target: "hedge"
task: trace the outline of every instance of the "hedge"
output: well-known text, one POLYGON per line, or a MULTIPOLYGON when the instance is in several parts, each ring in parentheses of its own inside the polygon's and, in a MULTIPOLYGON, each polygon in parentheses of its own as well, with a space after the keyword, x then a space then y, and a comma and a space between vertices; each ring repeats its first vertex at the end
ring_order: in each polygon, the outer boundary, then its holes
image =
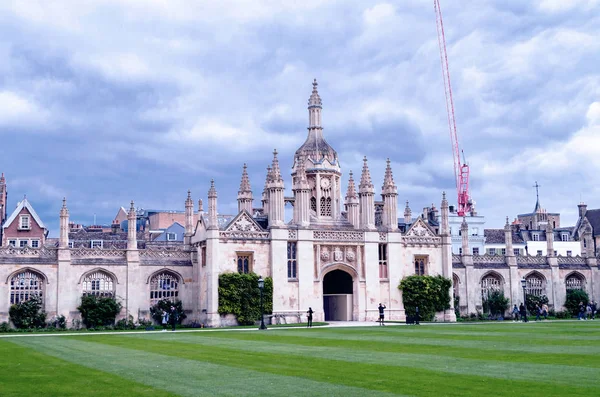
MULTIPOLYGON (((251 325, 260 319, 260 291, 258 287, 258 282, 259 276, 254 273, 245 274, 237 273, 224 273, 219 276, 219 305, 218 312, 223 315, 227 314, 231 314, 235 315, 237 320, 240 325, 251 325)), ((264 314, 272 314, 273 288, 272 279, 268 276, 264 281, 263 299, 264 305, 264 314)))
POLYGON ((434 317, 436 312, 446 310, 450 308, 450 289, 452 285, 451 280, 440 276, 425 276, 414 275, 403 278, 398 287, 402 292, 402 297, 406 315, 413 316, 416 314, 416 307, 419 307, 419 315, 422 320, 427 321, 431 321, 434 317))

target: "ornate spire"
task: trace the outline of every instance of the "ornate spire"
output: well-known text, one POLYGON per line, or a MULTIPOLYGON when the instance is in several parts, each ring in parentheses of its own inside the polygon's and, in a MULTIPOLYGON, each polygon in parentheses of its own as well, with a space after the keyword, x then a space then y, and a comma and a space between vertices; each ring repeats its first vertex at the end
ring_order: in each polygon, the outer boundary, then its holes
POLYGON ((198 201, 198 212, 204 212, 203 207, 203 201, 204 200, 200 199, 198 201))
POLYGON ((217 196, 217 192, 215 188, 214 179, 211 179, 211 184, 210 188, 208 192, 208 197, 211 198, 216 198, 217 196))
POLYGON ((445 207, 447 210, 448 206, 448 202, 446 197, 446 193, 444 190, 442 194, 442 200, 441 205, 442 211, 445 207))
POLYGON ((312 84, 313 84, 313 88, 312 93, 308 101, 309 108, 314 107, 322 107, 322 102, 317 89, 318 84, 316 78, 315 78, 312 84))
POLYGON ((387 162, 382 190, 383 195, 384 194, 394 194, 397 192, 397 188, 394 181, 392 172, 390 159, 388 158, 386 162, 387 162))
POLYGON ((64 196, 63 201, 63 203, 60 212, 60 217, 66 217, 70 214, 69 213, 66 203, 66 199, 64 196))
POLYGON ((355 185, 355 182, 353 178, 353 173, 351 170, 349 173, 348 187, 347 189, 346 200, 347 200, 351 198, 356 198, 357 196, 355 185))
POLYGON ((361 192, 366 191, 373 191, 373 186, 368 166, 367 161, 367 157, 365 156, 363 160, 364 163, 363 166, 360 184, 359 183, 359 188, 361 192))
POLYGON ((251 192, 251 187, 247 171, 247 165, 245 162, 243 166, 243 171, 240 186, 239 193, 246 193, 251 192))
POLYGON ((0 178, 0 184, 5 184, 5 177, 3 172, 2 171, 0 178))
POLYGON ((510 217, 506 216, 505 228, 507 229, 510 228, 509 218, 510 217))
POLYGON ((186 207, 193 207, 193 202, 191 196, 191 191, 189 190, 188 189, 187 196, 185 204, 186 207))
POLYGON ((281 174, 279 163, 277 155, 278 153, 276 149, 273 152, 273 158, 271 174, 271 178, 272 182, 280 183, 284 182, 283 181, 281 174))
POLYGON ((130 206, 129 213, 130 217, 132 214, 135 215, 135 209, 134 202, 132 199, 130 206))

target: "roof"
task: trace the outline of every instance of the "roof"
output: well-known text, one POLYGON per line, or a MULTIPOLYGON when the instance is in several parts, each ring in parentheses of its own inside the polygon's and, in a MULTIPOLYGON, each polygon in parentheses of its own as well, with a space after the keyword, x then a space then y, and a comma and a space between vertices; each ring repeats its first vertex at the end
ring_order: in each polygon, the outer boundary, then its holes
POLYGON ((7 219, 4 224, 3 228, 8 227, 16 218, 23 208, 26 208, 31 215, 34 219, 40 228, 45 229, 46 228, 41 219, 25 197, 21 202, 18 203, 16 208, 7 219))
POLYGON ((593 232, 593 236, 597 236, 600 235, 600 209, 594 209, 590 210, 586 210, 585 216, 592 227, 593 232))
POLYGON ((321 162, 324 158, 328 159, 331 164, 337 164, 337 153, 326 141, 323 136, 321 129, 311 128, 305 141, 295 153, 295 158, 302 157, 311 159, 315 163, 321 162))
MULTIPOLYGON (((484 229, 484 236, 486 244, 505 244, 505 229, 484 229)), ((514 228, 510 228, 512 229, 512 240, 513 244, 519 244, 524 243, 522 236, 516 232, 514 228)))

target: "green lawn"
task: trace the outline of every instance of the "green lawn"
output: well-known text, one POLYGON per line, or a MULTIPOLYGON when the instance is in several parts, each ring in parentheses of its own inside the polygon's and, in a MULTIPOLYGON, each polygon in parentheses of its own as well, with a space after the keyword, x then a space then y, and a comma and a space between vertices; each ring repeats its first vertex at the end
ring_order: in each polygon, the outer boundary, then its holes
POLYGON ((155 396, 241 395, 362 396, 368 395, 455 396, 533 396, 600 396, 600 322, 563 322, 550 323, 467 324, 344 328, 282 329, 234 331, 165 332, 109 335, 85 334, 73 336, 13 336, 0 339, 0 396, 127 396, 150 395, 155 396))

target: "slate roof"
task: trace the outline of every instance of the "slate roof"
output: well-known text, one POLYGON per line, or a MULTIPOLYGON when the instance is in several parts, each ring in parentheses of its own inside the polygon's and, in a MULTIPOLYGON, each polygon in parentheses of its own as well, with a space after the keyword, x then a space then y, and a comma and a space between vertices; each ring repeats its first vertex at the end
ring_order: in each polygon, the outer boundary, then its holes
POLYGON ((26 208, 29 212, 40 228, 45 229, 46 228, 41 219, 36 212, 32 206, 28 201, 26 197, 18 203, 15 209, 8 218, 4 222, 3 228, 7 228, 16 218, 23 208, 26 208))
MULTIPOLYGON (((500 269, 509 268, 508 264, 504 263, 478 263, 474 262, 472 266, 476 269, 500 269)), ((454 268, 454 263, 453 266, 454 268)))
POLYGON ((71 258, 71 265, 90 265, 101 266, 110 265, 112 266, 117 265, 121 265, 126 266, 127 262, 126 258, 71 258))
MULTIPOLYGON (((484 236, 486 244, 505 244, 505 233, 504 229, 484 229, 484 236)), ((515 231, 514 227, 512 230, 512 240, 513 244, 520 244, 525 243, 521 235, 515 231)))
POLYGON ((597 236, 600 235, 600 209, 592 209, 586 211, 585 216, 588 220, 593 229, 593 236, 597 236))

